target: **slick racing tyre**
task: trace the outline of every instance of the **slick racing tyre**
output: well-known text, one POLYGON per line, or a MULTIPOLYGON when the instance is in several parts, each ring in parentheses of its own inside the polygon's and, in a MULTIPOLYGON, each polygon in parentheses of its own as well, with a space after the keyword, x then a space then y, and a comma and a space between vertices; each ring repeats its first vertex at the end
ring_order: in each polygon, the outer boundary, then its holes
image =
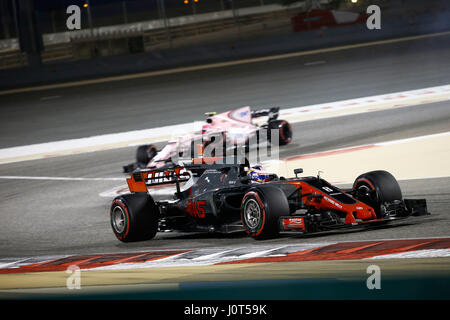
POLYGON ((141 145, 143 146, 139 146, 136 153, 136 157, 137 163, 144 167, 148 164, 151 159, 157 154, 157 150, 155 146, 153 145, 141 145))
POLYGON ((241 219, 245 230, 253 239, 265 239, 277 237, 279 233, 279 217, 289 215, 289 205, 285 194, 280 188, 269 185, 262 185, 251 189, 244 195, 241 207, 241 219))
POLYGON ((134 194, 129 194, 116 197, 113 201, 110 210, 110 220, 113 231, 116 236, 120 241, 125 242, 141 241, 151 239, 156 235, 158 227, 158 209, 151 196, 145 193, 136 193, 134 194))
POLYGON ((269 122, 268 127, 268 140, 271 141, 271 130, 278 130, 279 132, 279 145, 285 145, 291 142, 293 133, 292 134, 292 129, 289 123, 285 120, 274 120, 269 122))
POLYGON ((396 179, 389 172, 381 170, 364 173, 356 178, 353 187, 353 191, 357 199, 365 203, 373 208, 378 218, 383 218, 385 214, 384 208, 384 204, 398 200, 402 201, 402 193, 399 185, 396 179))

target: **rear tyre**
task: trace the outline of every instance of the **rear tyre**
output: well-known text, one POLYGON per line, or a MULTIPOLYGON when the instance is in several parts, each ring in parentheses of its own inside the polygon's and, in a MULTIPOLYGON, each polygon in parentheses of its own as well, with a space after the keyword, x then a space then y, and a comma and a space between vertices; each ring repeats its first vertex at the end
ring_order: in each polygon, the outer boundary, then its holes
POLYGON ((113 201, 110 210, 110 220, 113 231, 116 236, 120 241, 125 242, 141 241, 151 239, 156 235, 158 227, 158 219, 159 211, 151 196, 145 193, 137 193, 133 194, 129 194, 116 197, 113 201))
POLYGON ((373 208, 378 218, 383 218, 386 213, 384 204, 398 200, 402 201, 402 193, 399 185, 396 179, 388 171, 378 170, 365 173, 356 178, 352 188, 357 199, 365 203, 373 208))
POLYGON ((285 120, 274 120, 269 122, 268 127, 268 140, 271 141, 271 130, 275 130, 273 129, 279 130, 279 145, 285 145, 291 142, 292 140, 292 129, 289 123, 285 120))
POLYGON ((241 207, 241 220, 246 231, 253 239, 265 239, 277 237, 279 233, 279 217, 289 215, 289 207, 287 199, 283 191, 278 187, 267 185, 262 185, 251 189, 244 195, 241 207))
POLYGON ((155 146, 153 145, 143 145, 138 147, 136 154, 136 159, 138 164, 144 167, 148 164, 153 157, 157 154, 157 150, 155 146))

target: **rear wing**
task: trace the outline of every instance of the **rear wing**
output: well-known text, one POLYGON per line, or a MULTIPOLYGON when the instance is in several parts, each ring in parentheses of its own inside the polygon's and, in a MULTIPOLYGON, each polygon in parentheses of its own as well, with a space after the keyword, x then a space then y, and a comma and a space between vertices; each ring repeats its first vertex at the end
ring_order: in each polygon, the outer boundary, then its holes
POLYGON ((253 110, 251 112, 251 118, 256 118, 260 117, 267 116, 269 117, 269 121, 277 119, 279 115, 279 111, 280 107, 273 107, 269 109, 253 110))
POLYGON ((176 167, 174 168, 158 170, 144 170, 137 172, 131 174, 130 178, 127 179, 127 182, 130 192, 135 193, 143 192, 147 193, 148 187, 152 186, 172 184, 176 184, 178 193, 180 192, 180 188, 179 183, 188 181, 191 177, 191 174, 187 171, 183 171, 184 167, 176 167))

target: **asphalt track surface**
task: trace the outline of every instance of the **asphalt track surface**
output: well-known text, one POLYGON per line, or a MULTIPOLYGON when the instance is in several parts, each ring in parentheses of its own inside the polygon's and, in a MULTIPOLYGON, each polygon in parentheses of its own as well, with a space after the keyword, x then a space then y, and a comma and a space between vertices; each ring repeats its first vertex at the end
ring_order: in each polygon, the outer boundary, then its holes
MULTIPOLYGON (((450 83, 450 36, 441 37, 268 62, 109 83, 0 96, 2 115, 0 130, 0 148, 161 126, 199 120, 205 111, 222 111, 243 105, 292 107, 442 85, 450 83), (315 61, 326 61, 320 64, 304 65, 315 61)), ((242 233, 229 235, 164 233, 149 241, 127 244, 121 243, 114 237, 109 222, 110 199, 99 197, 99 193, 121 184, 117 181, 80 181, 6 180, 0 179, 0 258, 72 254, 101 253, 240 245, 253 245, 257 242, 242 233)), ((449 101, 295 124, 293 143, 280 150, 283 157, 369 143, 412 137, 448 131, 450 127, 450 108, 449 101)), ((284 236, 278 239, 264 241, 264 245, 294 243, 449 236, 450 178, 400 181, 405 197, 424 197, 428 200, 431 217, 413 219, 388 227, 363 231, 340 232, 303 236, 284 236)), ((121 166, 134 160, 135 147, 118 149, 0 165, 0 176, 101 177, 122 177, 121 166)))

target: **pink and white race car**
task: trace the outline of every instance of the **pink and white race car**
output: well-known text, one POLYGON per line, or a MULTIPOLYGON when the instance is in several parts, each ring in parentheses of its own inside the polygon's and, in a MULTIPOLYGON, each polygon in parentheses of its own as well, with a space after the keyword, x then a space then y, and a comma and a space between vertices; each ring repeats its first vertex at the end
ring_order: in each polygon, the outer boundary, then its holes
POLYGON ((289 123, 285 120, 278 120, 279 112, 279 107, 273 107, 269 109, 253 110, 248 106, 218 114, 214 113, 206 113, 207 119, 200 132, 193 133, 168 142, 160 151, 153 145, 143 145, 138 147, 136 155, 136 162, 123 167, 124 172, 128 173, 144 168, 160 169, 164 167, 169 167, 177 163, 181 156, 185 159, 187 154, 190 159, 197 157, 196 146, 200 145, 204 148, 219 137, 223 141, 224 153, 231 149, 244 145, 247 151, 252 147, 251 142, 260 140, 252 140, 251 137, 258 136, 261 131, 270 143, 271 141, 271 130, 277 130, 279 145, 285 145, 291 142, 292 138, 292 129, 289 123), (267 121, 263 124, 259 125, 253 122, 254 118, 267 117, 267 121))

